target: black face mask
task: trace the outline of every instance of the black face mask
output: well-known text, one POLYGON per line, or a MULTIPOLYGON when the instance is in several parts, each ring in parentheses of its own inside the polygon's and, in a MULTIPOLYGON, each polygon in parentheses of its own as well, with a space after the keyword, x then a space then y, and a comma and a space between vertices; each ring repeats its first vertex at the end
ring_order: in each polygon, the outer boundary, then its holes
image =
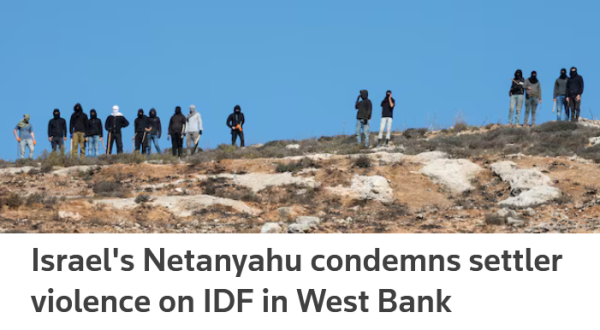
POLYGON ((537 77, 537 73, 536 72, 532 72, 531 77, 529 79, 530 82, 534 84, 536 84, 538 81, 537 77))
POLYGON ((149 114, 150 118, 155 118, 156 116, 156 111, 152 110, 149 114))
POLYGON ((97 118, 97 114, 94 110, 94 112, 90 112, 91 119, 95 119, 97 118))
POLYGON ((60 113, 55 112, 53 113, 54 119, 59 119, 60 117, 60 113))
POLYGON ((570 77, 574 78, 575 77, 577 76, 577 71, 571 71, 570 73, 570 77))
POLYGON ((143 112, 139 111, 141 112, 138 112, 138 118, 142 118, 143 116, 143 112))
POLYGON ((560 79, 564 79, 567 78, 566 70, 561 70, 560 79))

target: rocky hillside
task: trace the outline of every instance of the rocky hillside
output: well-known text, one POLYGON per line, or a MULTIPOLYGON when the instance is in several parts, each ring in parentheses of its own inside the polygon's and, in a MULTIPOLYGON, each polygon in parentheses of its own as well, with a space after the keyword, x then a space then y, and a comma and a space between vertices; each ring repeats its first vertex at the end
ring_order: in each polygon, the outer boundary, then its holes
POLYGON ((533 128, 514 128, 497 126, 473 127, 458 125, 452 129, 439 131, 412 129, 394 135, 392 147, 366 148, 357 147, 353 136, 324 137, 299 141, 276 141, 240 149, 225 145, 180 160, 165 156, 144 157, 131 155, 112 156, 78 161, 55 154, 46 155, 35 162, 15 163, 3 162, 0 171, 0 232, 11 233, 25 232, 78 233, 93 232, 168 233, 257 233, 261 232, 318 233, 499 233, 594 232, 600 228, 600 168, 594 163, 600 159, 600 123, 584 120, 581 124, 552 122, 533 128))

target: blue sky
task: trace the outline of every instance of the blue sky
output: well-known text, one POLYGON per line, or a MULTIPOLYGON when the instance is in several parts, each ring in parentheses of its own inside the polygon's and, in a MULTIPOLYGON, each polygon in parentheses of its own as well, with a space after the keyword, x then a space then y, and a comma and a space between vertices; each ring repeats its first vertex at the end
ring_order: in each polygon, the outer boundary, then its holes
MULTIPOLYGON (((38 141, 36 155, 50 146, 46 136, 47 123, 56 107, 68 119, 75 103, 80 102, 87 113, 95 107, 103 121, 115 103, 133 121, 138 108, 156 108, 165 126, 177 104, 186 110, 191 103, 202 113, 205 131, 200 146, 212 147, 231 140, 225 120, 236 104, 240 104, 247 120, 245 131, 247 144, 279 139, 296 139, 353 132, 355 123, 354 101, 360 89, 368 89, 375 106, 371 126, 378 129, 381 112, 379 105, 387 89, 392 89, 396 103, 394 128, 425 127, 437 113, 436 124, 449 127, 460 112, 468 123, 474 125, 507 120, 510 80, 516 68, 522 68, 526 77, 535 69, 542 84, 543 102, 538 122, 552 120, 552 88, 561 68, 576 65, 587 83, 582 104, 582 114, 588 117, 591 109, 599 114, 596 77, 599 73, 598 42, 600 3, 596 1, 492 1, 486 0, 424 1, 226 1, 23 1, 0 2, 0 25, 2 48, 0 59, 0 108, 5 115, 0 124, 2 135, 7 139, 0 151, 0 158, 14 159, 16 155, 12 130, 25 112, 31 114, 38 141)), ((126 150, 131 150, 131 128, 126 131, 126 150)), ((161 143, 163 147, 170 145, 164 134, 161 143)))

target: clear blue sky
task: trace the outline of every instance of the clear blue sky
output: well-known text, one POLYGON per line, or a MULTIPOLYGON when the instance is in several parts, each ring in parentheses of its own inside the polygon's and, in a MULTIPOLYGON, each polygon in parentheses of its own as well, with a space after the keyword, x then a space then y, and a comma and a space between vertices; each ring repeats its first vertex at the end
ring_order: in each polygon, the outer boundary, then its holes
MULTIPOLYGON (((25 112, 31 114, 38 141, 36 155, 49 146, 45 128, 54 108, 59 108, 67 121, 75 103, 80 102, 87 113, 95 107, 103 121, 115 103, 132 122, 138 109, 156 107, 165 127, 177 104, 186 111, 191 103, 202 113, 205 131, 200 146, 212 147, 231 140, 224 120, 238 103, 248 119, 245 129, 247 144, 279 139, 296 139, 352 132, 355 124, 354 102, 360 89, 368 89, 375 106, 371 127, 378 129, 381 112, 379 105, 387 89, 392 89, 396 102, 394 128, 422 126, 437 112, 437 124, 449 126, 461 110, 467 123, 477 125, 507 119, 510 79, 517 68, 521 68, 527 78, 532 70, 537 70, 542 86, 544 104, 538 122, 551 120, 553 84, 561 68, 576 65, 586 84, 582 105, 583 115, 588 116, 590 108, 599 114, 596 78, 599 74, 598 42, 600 1, 519 1, 460 0, 448 1, 292 1, 26 1, 0 2, 0 29, 2 48, 0 55, 0 109, 4 114, 0 127, 5 140, 0 151, 0 158, 15 159, 17 146, 11 131, 25 112)), ((126 131, 125 148, 131 150, 132 128, 126 131)), ((170 146, 164 134, 160 144, 170 146)))

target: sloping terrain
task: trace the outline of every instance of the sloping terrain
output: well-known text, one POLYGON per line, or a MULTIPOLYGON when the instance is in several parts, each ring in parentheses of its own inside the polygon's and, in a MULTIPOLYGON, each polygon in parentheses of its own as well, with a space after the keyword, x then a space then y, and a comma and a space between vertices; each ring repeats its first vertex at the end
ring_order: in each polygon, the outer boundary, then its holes
POLYGON ((594 145, 600 132, 597 122, 585 121, 579 124, 551 122, 534 128, 515 128, 490 125, 483 127, 462 127, 432 132, 422 129, 411 129, 394 135, 392 147, 368 148, 357 147, 353 136, 324 137, 299 141, 275 141, 242 149, 224 145, 180 160, 165 156, 144 157, 137 155, 106 156, 78 161, 55 154, 45 155, 35 162, 13 163, 3 162, 0 171, 0 232, 85 233, 89 232, 174 233, 272 233, 279 232, 302 233, 483 233, 554 232, 567 233, 594 232, 600 229, 600 168, 594 163, 600 160, 600 145, 594 145))

